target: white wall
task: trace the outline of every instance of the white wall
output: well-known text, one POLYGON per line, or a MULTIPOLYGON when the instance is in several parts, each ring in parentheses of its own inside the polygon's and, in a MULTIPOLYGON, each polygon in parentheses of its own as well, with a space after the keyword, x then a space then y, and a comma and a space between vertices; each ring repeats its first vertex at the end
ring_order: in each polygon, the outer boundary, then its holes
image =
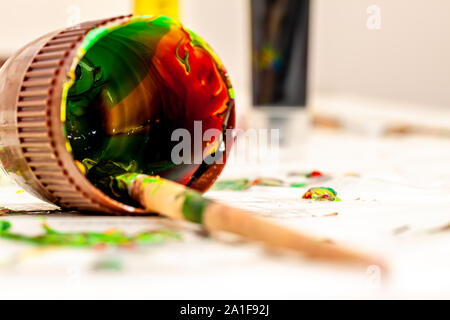
MULTIPOLYGON (((326 95, 358 96, 370 99, 396 101, 418 105, 435 106, 450 106, 450 24, 450 0, 311 0, 311 28, 309 90, 310 98, 326 95), (377 5, 381 10, 381 28, 373 30, 367 29, 367 8, 371 5, 377 5)), ((230 72, 237 94, 239 110, 246 109, 250 104, 250 41, 249 0, 182 0, 182 21, 197 32, 208 41, 219 54, 230 72)))
MULTIPOLYGON (((349 94, 383 99, 404 101, 417 104, 450 106, 450 30, 450 0, 312 0, 310 64, 310 81, 309 90, 312 96, 331 94, 349 94), (369 30, 366 26, 368 5, 378 5, 381 10, 381 30, 369 30)), ((218 53, 230 73, 236 92, 239 111, 250 106, 250 39, 249 0, 181 0, 181 18, 185 24, 205 38, 218 53)), ((75 22, 79 7, 79 20, 83 21, 132 12, 132 0, 0 0, 0 56, 7 56, 28 42, 45 33, 75 22)))
POLYGON ((27 43, 42 35, 57 29, 74 24, 79 22, 130 13, 132 8, 130 0, 11 0, 0 0, 0 56, 8 56, 27 43))
POLYGON ((396 100, 416 104, 450 106, 450 1, 445 0, 313 0, 313 6, 310 89, 314 96, 328 94, 349 94, 377 98, 385 100, 396 100), (368 6, 376 4, 381 10, 381 30, 369 30, 366 25, 368 15, 366 13, 368 6))

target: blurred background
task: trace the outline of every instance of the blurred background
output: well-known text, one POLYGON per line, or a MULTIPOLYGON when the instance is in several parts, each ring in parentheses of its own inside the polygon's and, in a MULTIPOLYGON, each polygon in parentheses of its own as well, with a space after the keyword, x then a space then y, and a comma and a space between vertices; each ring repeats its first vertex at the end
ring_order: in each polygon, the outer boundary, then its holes
POLYGON ((450 94, 448 89, 450 85, 450 44, 445 40, 450 31, 450 21, 445 17, 450 8, 450 2, 443 0, 426 1, 420 0, 242 0, 102 0, 93 1, 83 0, 17 0, 13 2, 4 1, 0 2, 0 62, 4 60, 26 43, 47 32, 83 21, 134 12, 140 14, 163 14, 179 18, 182 22, 205 38, 217 52, 230 72, 238 101, 239 125, 243 127, 266 126, 265 119, 288 118, 307 125, 311 119, 315 125, 343 126, 372 134, 418 130, 448 134, 450 123, 450 94), (305 104, 310 108, 306 120, 302 111, 305 104))

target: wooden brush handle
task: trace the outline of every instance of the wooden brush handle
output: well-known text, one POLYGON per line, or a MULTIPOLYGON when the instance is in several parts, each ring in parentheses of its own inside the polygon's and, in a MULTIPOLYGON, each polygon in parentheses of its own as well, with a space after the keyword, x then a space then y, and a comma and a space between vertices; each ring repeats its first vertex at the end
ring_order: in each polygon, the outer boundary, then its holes
POLYGON ((301 233, 276 224, 266 219, 260 218, 256 214, 204 198, 200 193, 184 186, 165 179, 145 176, 139 176, 130 190, 130 195, 147 209, 165 216, 176 219, 200 223, 208 230, 220 230, 240 235, 248 239, 259 241, 268 246, 294 250, 313 258, 339 262, 349 262, 364 265, 381 265, 373 258, 342 247, 337 245, 331 244, 312 236, 301 233))
POLYGON ((279 225, 271 221, 257 216, 253 213, 232 207, 216 202, 212 202, 207 208, 203 220, 204 226, 208 229, 225 231, 237 234, 249 239, 259 241, 270 247, 290 249, 301 253, 311 258, 321 259, 339 262, 348 262, 357 263, 363 265, 369 265, 378 264, 373 258, 325 241, 321 239, 279 225))

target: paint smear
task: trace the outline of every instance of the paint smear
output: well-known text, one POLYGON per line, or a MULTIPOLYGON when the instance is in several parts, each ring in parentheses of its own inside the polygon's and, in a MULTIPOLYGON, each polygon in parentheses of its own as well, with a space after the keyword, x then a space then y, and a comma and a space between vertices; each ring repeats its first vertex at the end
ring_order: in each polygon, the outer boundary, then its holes
POLYGON ((11 210, 4 207, 0 207, 0 216, 4 216, 8 214, 15 212, 11 210))
POLYGON ((302 172, 289 172, 288 175, 290 177, 298 177, 304 179, 299 179, 300 181, 296 182, 288 181, 278 178, 270 178, 262 177, 255 179, 244 178, 238 179, 219 180, 213 185, 212 190, 219 191, 223 190, 238 191, 248 190, 250 188, 254 186, 279 187, 302 188, 308 186, 308 184, 326 180, 330 179, 330 176, 326 175, 322 172, 318 170, 312 170, 314 171, 302 172))
POLYGON ((281 187, 286 186, 286 184, 283 180, 275 178, 260 178, 253 180, 253 185, 264 186, 277 187, 281 187))
POLYGON ((121 247, 129 247, 134 245, 147 244, 159 244, 171 240, 177 240, 181 239, 181 234, 167 230, 147 231, 134 235, 128 235, 117 229, 111 229, 102 233, 92 232, 80 232, 70 233, 56 231, 43 222, 42 226, 45 233, 35 236, 28 236, 10 232, 12 226, 10 222, 4 220, 0 222, 0 238, 26 243, 39 246, 55 246, 95 248, 101 248, 110 246, 121 247))
POLYGON ((106 257, 99 260, 94 263, 92 267, 94 271, 122 271, 124 268, 124 264, 122 260, 118 257, 110 256, 112 257, 106 257))
POLYGON ((249 189, 253 184, 252 183, 249 179, 245 179, 224 180, 217 181, 212 187, 211 190, 218 191, 226 190, 237 191, 241 191, 249 189))
POLYGON ((300 188, 305 187, 309 184, 305 183, 290 183, 280 179, 276 178, 260 178, 254 179, 242 178, 240 179, 219 180, 212 186, 211 190, 218 191, 226 190, 231 191, 242 191, 247 190, 254 186, 273 187, 283 187, 300 188))
POLYGON ((334 189, 326 187, 318 187, 316 188, 311 188, 301 197, 304 199, 310 199, 318 201, 342 201, 337 197, 337 193, 334 189))

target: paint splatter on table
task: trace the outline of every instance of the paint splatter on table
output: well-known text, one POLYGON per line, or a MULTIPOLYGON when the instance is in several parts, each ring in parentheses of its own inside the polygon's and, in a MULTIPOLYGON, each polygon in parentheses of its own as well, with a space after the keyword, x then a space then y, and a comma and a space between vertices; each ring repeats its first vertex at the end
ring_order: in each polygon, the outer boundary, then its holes
POLYGON ((134 235, 128 235, 124 233, 117 228, 112 228, 103 232, 63 232, 57 231, 49 226, 46 222, 42 222, 42 226, 44 233, 36 236, 29 236, 11 232, 12 224, 6 220, 0 220, 0 238, 41 246, 53 246, 76 247, 80 248, 85 247, 92 247, 101 248, 109 246, 117 246, 127 248, 137 245, 148 244, 157 244, 172 240, 180 240, 181 234, 167 230, 149 231, 142 232, 134 235))
POLYGON ((328 180, 332 177, 328 176, 319 171, 315 170, 308 172, 289 172, 286 177, 279 178, 277 177, 264 177, 250 178, 228 179, 220 179, 212 186, 212 190, 217 191, 223 190, 242 191, 247 190, 254 186, 273 187, 282 187, 301 188, 309 185, 328 180), (299 178, 303 178, 301 182, 298 182, 299 178))
MULTIPOLYGON (((103 297, 207 299, 251 298, 257 296, 263 298, 418 298, 425 296, 450 297, 450 280, 448 276, 450 232, 445 230, 449 222, 450 192, 450 173, 446 169, 450 160, 450 140, 416 137, 365 138, 360 136, 325 132, 314 132, 302 145, 281 155, 281 165, 275 169, 272 164, 250 165, 230 162, 220 179, 227 180, 245 178, 251 181, 260 177, 280 179, 288 183, 308 183, 297 188, 286 185, 275 187, 255 185, 243 191, 211 190, 205 196, 260 213, 266 217, 292 228, 317 234, 335 243, 348 243, 383 255, 392 268, 389 277, 382 273, 378 275, 381 280, 381 288, 376 286, 376 268, 360 270, 347 270, 269 254, 257 247, 231 239, 219 242, 198 235, 199 229, 184 231, 184 225, 175 231, 182 233, 182 240, 168 242, 148 249, 124 250, 114 247, 103 250, 75 250, 63 247, 47 250, 23 243, 0 239, 0 263, 12 257, 17 257, 14 263, 0 269, 1 296, 38 296, 42 298, 94 298, 103 297), (337 190, 340 202, 302 200, 301 196, 309 189, 323 186, 337 190), (289 176, 288 172, 307 173, 315 169, 329 176, 328 180, 309 182, 307 177, 289 176)), ((49 225, 60 232, 102 232, 111 228, 118 228, 128 235, 166 227, 166 220, 155 217, 120 217, 86 216, 79 213, 47 212, 58 208, 32 199, 26 194, 16 194, 17 187, 0 192, 1 205, 12 210, 33 210, 32 215, 13 213, 1 218, 11 222, 15 233, 31 236, 43 234, 38 217, 45 217, 49 225), (19 198, 28 200, 19 204, 19 198)))
POLYGON ((326 187, 318 187, 314 188, 310 188, 304 195, 303 193, 302 199, 309 199, 317 201, 342 201, 337 197, 337 193, 334 189, 326 187))

